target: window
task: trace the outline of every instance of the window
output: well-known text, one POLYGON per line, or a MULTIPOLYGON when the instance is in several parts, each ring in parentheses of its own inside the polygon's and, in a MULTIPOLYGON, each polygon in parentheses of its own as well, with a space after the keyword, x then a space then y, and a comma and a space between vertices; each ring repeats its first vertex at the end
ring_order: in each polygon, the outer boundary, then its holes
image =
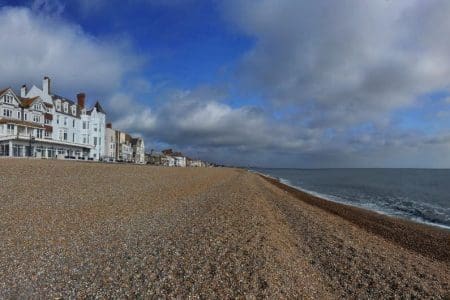
POLYGON ((67 117, 64 117, 64 125, 67 126, 67 117))
POLYGON ((3 115, 7 117, 11 117, 12 115, 12 110, 6 109, 3 110, 3 115))
POLYGON ((12 124, 7 124, 7 133, 10 134, 14 134, 14 127, 16 127, 12 124))
POLYGON ((67 131, 64 131, 63 134, 63 140, 66 141, 67 141, 68 137, 67 131))
POLYGON ((34 107, 35 110, 41 110, 42 106, 41 108, 41 104, 35 104, 34 107))
POLYGON ((68 111, 68 103, 64 103, 63 105, 64 109, 64 112, 67 113, 68 111))
POLYGON ((76 123, 74 118, 73 123, 73 128, 75 128, 75 123, 76 123))
POLYGON ((57 100, 56 103, 56 110, 59 111, 61 110, 61 104, 60 100, 57 100))
POLYGON ((75 141, 75 133, 73 133, 72 140, 74 143, 75 141))
POLYGON ((87 142, 86 136, 83 136, 83 144, 86 144, 87 142))
POLYGON ((24 113, 24 119, 26 122, 27 118, 27 113, 24 113))
POLYGON ((45 124, 51 124, 51 120, 49 119, 45 119, 45 124))
POLYGON ((94 127, 94 132, 97 132, 97 127, 94 127))
POLYGON ((59 124, 59 115, 55 116, 58 117, 56 119, 56 123, 59 124))
POLYGON ((33 115, 33 122, 35 122, 39 123, 40 121, 40 116, 38 115, 33 115))
POLYGON ((87 122, 83 121, 83 126, 82 124, 83 129, 87 129, 87 122))
POLYGON ((47 131, 45 131, 45 137, 47 138, 51 137, 51 132, 47 131))
POLYGON ((37 138, 42 138, 42 134, 43 130, 41 129, 37 129, 37 136, 36 134, 37 138))
POLYGON ((17 119, 19 119, 20 121, 21 117, 21 113, 19 110, 17 113, 17 119))
POLYGON ((95 137, 93 138, 94 144, 94 146, 97 146, 97 137, 95 137))
POLYGON ((13 96, 12 96, 8 94, 4 96, 4 102, 7 103, 12 104, 13 102, 13 96))
POLYGON ((76 113, 76 106, 72 106, 71 108, 72 112, 72 116, 73 114, 75 117, 76 113))

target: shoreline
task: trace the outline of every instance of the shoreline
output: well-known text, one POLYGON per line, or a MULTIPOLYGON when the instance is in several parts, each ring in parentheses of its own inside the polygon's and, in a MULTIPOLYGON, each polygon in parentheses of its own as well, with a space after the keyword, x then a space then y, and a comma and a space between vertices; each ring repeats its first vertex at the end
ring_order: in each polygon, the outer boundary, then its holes
POLYGON ((270 183, 283 190, 303 202, 321 209, 338 216, 352 223, 368 232, 379 236, 402 247, 420 254, 446 263, 450 265, 450 249, 449 245, 450 237, 450 230, 442 227, 416 222, 366 209, 321 198, 283 183, 278 179, 259 172, 253 172, 270 183))
MULTIPOLYGON (((298 194, 303 201, 289 193, 287 187, 243 170, 227 168, 166 168, 131 165, 87 164, 58 161, 30 160, 3 160, 2 164, 3 178, 0 201, 0 265, 0 298, 125 298, 129 297, 210 298, 300 298, 323 299, 360 298, 369 299, 402 298, 444 298, 450 294, 450 265, 443 257, 439 260, 422 255, 365 230, 337 215, 309 203, 305 194, 298 194)), ((323 201, 340 208, 346 206, 323 201)), ((309 198, 317 206, 318 199, 309 198)))
POLYGON ((389 217, 396 218, 402 220, 410 221, 411 222, 449 231, 450 233, 450 226, 445 225, 428 221, 420 218, 409 218, 405 216, 392 214, 388 212, 384 211, 380 209, 375 209, 368 207, 363 206, 359 206, 350 202, 343 200, 345 199, 339 200, 341 198, 334 196, 324 194, 310 190, 305 189, 299 186, 294 185, 290 183, 287 179, 276 177, 263 173, 248 169, 246 170, 250 172, 279 182, 287 186, 295 189, 312 196, 328 201, 335 203, 370 211, 389 217), (337 198, 339 199, 334 200, 333 198, 337 198))

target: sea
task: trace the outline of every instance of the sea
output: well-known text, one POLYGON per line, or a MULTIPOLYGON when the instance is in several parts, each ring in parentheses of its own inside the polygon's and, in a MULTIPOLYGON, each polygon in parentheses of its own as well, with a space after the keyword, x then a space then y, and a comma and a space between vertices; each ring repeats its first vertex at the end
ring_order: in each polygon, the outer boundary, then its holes
POLYGON ((355 206, 375 211, 384 214, 398 217, 418 222, 450 229, 450 169, 285 169, 263 168, 251 168, 250 171, 261 173, 278 179, 283 183, 316 196, 332 201, 355 206))

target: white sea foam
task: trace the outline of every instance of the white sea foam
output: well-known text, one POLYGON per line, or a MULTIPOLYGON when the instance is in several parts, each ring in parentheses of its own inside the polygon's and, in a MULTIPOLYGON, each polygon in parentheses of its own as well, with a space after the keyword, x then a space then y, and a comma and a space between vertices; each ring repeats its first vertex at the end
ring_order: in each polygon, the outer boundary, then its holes
MULTIPOLYGON (((450 226, 445 225, 428 221, 420 217, 415 216, 411 216, 396 210, 392 209, 384 208, 380 207, 373 203, 367 202, 362 203, 358 205, 349 200, 344 199, 340 197, 326 194, 306 189, 300 186, 294 184, 289 180, 285 178, 280 178, 272 176, 271 175, 254 170, 249 170, 249 171, 260 175, 266 177, 277 180, 281 183, 311 195, 319 198, 337 203, 365 209, 376 212, 383 215, 391 216, 413 221, 418 223, 425 224, 433 226, 450 230, 450 226)), ((428 206, 433 207, 432 204, 428 206)))

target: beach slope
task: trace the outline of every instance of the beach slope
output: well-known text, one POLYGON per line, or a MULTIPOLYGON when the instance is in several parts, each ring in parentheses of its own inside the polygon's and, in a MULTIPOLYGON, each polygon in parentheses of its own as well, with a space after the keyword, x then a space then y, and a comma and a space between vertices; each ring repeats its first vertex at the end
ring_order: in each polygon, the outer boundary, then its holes
POLYGON ((450 295, 450 277, 449 246, 444 243, 450 239, 448 231, 355 210, 334 203, 317 205, 316 199, 244 170, 220 168, 194 169, 50 161, 1 159, 0 166, 2 173, 0 179, 0 298, 57 297, 83 297, 92 296, 104 298, 147 297, 152 296, 220 298, 241 297, 292 298, 379 298, 394 297, 443 298, 450 295), (429 248, 419 247, 421 243, 429 248))

